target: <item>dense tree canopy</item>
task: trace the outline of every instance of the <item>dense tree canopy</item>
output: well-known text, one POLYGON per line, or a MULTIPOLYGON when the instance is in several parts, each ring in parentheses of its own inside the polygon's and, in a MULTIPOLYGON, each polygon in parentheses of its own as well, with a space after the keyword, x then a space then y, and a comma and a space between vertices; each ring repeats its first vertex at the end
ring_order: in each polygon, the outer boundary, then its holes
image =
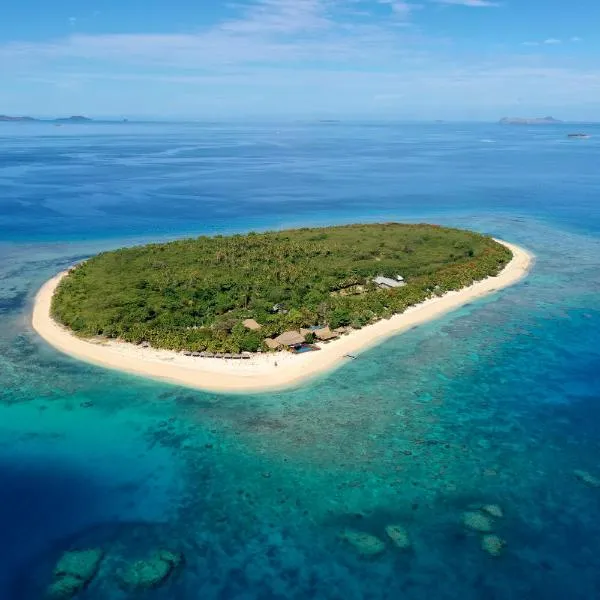
POLYGON ((53 316, 80 335, 118 338, 135 343, 146 342, 160 348, 233 352, 258 350, 266 337, 289 329, 320 324, 360 327, 398 312, 433 295, 461 288, 500 271, 511 258, 510 250, 488 237, 476 233, 430 225, 387 224, 311 228, 244 235, 204 237, 123 249, 100 254, 74 268, 58 287, 52 306, 53 316), (371 280, 378 275, 393 277, 403 275, 408 285, 392 289, 380 290, 371 280), (259 331, 248 330, 240 322, 251 317, 263 326, 259 331), (274 305, 281 305, 281 312, 274 311, 274 305))

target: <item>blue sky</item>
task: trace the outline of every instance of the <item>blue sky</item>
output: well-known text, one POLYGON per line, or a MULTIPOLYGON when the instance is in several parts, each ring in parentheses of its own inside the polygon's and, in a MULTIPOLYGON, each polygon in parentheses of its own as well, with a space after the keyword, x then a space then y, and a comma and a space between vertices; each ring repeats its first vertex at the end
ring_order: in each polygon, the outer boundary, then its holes
POLYGON ((414 0, 170 0, 98 0, 94 3, 71 0, 20 0, 3 9, 0 24, 0 113, 44 115, 86 114, 91 116, 197 118, 309 117, 494 120, 505 115, 551 115, 572 119, 600 119, 600 3, 596 0, 414 0))

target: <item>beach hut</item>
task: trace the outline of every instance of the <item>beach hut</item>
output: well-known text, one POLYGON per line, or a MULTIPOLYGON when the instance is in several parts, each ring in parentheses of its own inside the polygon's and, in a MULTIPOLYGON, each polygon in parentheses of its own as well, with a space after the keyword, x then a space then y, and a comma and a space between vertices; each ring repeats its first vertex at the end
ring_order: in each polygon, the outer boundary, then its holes
POLYGON ((245 328, 253 331, 257 331, 261 329, 262 327, 256 320, 252 319, 247 319, 242 322, 242 323, 245 328))
POLYGON ((352 330, 352 328, 348 326, 344 326, 346 327, 340 327, 333 330, 336 333, 340 335, 344 335, 350 333, 352 330))
POLYGON ((274 341, 280 346, 292 347, 298 345, 303 344, 305 340, 303 335, 297 331, 287 331, 276 337, 274 341))
POLYGON ((314 332, 316 337, 322 341, 329 341, 337 338, 339 334, 332 331, 329 327, 325 327, 317 330, 314 332))
POLYGON ((268 338, 264 340, 265 344, 268 348, 272 350, 276 350, 280 348, 281 346, 276 340, 271 338, 268 338))

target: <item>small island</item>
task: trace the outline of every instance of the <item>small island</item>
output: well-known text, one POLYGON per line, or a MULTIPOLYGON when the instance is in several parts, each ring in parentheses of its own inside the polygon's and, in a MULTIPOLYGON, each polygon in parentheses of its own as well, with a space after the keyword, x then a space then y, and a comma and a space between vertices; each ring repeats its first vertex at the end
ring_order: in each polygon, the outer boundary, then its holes
POLYGON ((285 386, 332 367, 386 337, 517 281, 528 270, 532 257, 522 249, 473 232, 424 224, 387 223, 303 229, 229 236, 202 237, 105 252, 79 264, 45 284, 36 301, 33 323, 36 330, 53 345, 71 355, 108 366, 213 390, 254 390, 285 386))
POLYGON ((49 122, 52 123, 85 123, 92 122, 93 119, 79 115, 61 118, 51 119, 39 119, 28 116, 16 116, 0 115, 0 122, 16 122, 39 123, 49 122))
POLYGON ((16 116, 0 115, 0 122, 34 122, 37 120, 33 118, 28 116, 16 116))
POLYGON ((93 120, 92 119, 84 116, 78 115, 74 115, 76 116, 72 116, 63 118, 58 118, 54 120, 55 122, 62 123, 85 123, 90 122, 93 120))
POLYGON ((545 117, 528 118, 518 117, 506 117, 502 118, 499 122, 500 124, 519 125, 539 125, 556 124, 560 124, 564 122, 551 116, 547 116, 545 117))

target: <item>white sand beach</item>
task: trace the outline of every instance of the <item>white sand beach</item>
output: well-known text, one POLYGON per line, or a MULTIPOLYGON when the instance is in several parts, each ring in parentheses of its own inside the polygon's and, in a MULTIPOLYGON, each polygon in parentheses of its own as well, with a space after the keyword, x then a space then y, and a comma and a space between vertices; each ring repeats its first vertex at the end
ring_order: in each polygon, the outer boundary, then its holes
POLYGON ((35 298, 32 319, 33 328, 46 341, 61 352, 89 363, 198 389, 217 392, 261 392, 295 386, 303 381, 342 365, 349 360, 346 355, 356 355, 388 338, 431 320, 473 301, 515 284, 527 274, 534 261, 534 256, 521 247, 499 240, 513 251, 513 259, 498 276, 485 279, 461 290, 430 299, 402 313, 350 333, 327 344, 320 343, 321 350, 297 355, 285 352, 252 356, 249 360, 230 360, 192 357, 171 351, 146 348, 118 341, 99 339, 90 340, 79 338, 53 320, 50 314, 51 301, 57 285, 67 272, 61 273, 44 284, 35 298))

